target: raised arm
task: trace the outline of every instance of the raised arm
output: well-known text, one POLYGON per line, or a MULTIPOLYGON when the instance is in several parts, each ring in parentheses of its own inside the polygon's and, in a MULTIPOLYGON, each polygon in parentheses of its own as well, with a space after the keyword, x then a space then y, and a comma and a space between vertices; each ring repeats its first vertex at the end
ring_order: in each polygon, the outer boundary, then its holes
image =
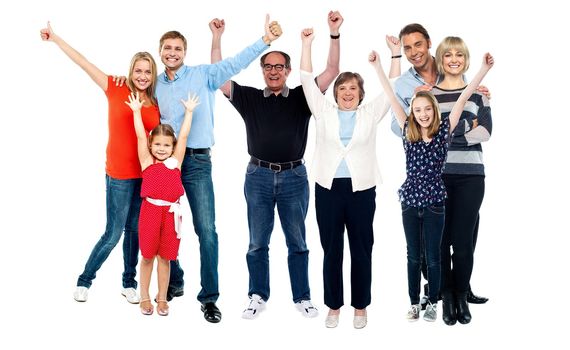
POLYGON ((398 38, 394 36, 386 35, 386 43, 392 54, 391 59, 389 78, 393 78, 397 77, 401 75, 401 43, 398 38))
MULTIPOLYGON (((265 32, 261 39, 259 39, 252 45, 247 47, 235 56, 224 59, 209 67, 209 84, 212 89, 219 89, 231 79, 231 77, 237 74, 243 69, 244 69, 265 50, 267 49, 271 42, 272 42, 281 36, 282 32, 281 27, 277 21, 269 21, 270 17, 267 13, 265 20, 264 30, 265 32)), ((224 94, 229 97, 230 89, 225 89, 224 94)), ((220 43, 220 57, 221 59, 221 41, 220 43)), ((216 54, 212 53, 211 58, 216 54)))
POLYGON ((47 27, 40 30, 42 40, 54 42, 70 59, 84 70, 98 86, 105 91, 108 89, 108 79, 106 74, 89 61, 81 54, 55 33, 51 27, 50 23, 48 20, 47 27))
MULTIPOLYGON (((222 19, 215 18, 209 23, 209 27, 212 33, 211 54, 211 64, 218 62, 222 60, 221 39, 225 29, 225 21, 222 19)), ((228 80, 219 88, 225 96, 229 98, 231 91, 231 82, 232 81, 228 80)))
POLYGON ((181 100, 181 102, 185 107, 185 112, 184 119, 180 128, 177 143, 174 152, 173 156, 178 160, 178 168, 180 169, 184 158, 188 136, 191 128, 193 111, 199 103, 199 97, 195 94, 192 95, 189 93, 187 101, 181 100))
POLYGON ((472 94, 477 88, 489 70, 493 67, 494 63, 494 59, 490 53, 486 53, 483 58, 483 62, 480 69, 473 79, 463 91, 454 105, 451 111, 449 116, 450 126, 450 134, 456 127, 465 105, 468 100, 472 94))
POLYGON ((129 96, 129 100, 124 102, 133 110, 134 122, 134 126, 137 138, 137 145, 139 161, 141 165, 142 170, 146 169, 148 166, 152 164, 152 156, 149 149, 148 140, 144 125, 142 119, 141 109, 145 101, 140 99, 139 92, 135 93, 131 93, 129 96))
POLYGON ((317 82, 320 90, 324 93, 340 72, 339 64, 340 60, 340 34, 339 30, 344 20, 339 11, 329 11, 327 19, 330 35, 329 51, 325 70, 317 76, 317 82))
POLYGON ((403 127, 407 116, 404 110, 398 101, 390 83, 382 67, 378 53, 376 51, 372 51, 369 55, 369 61, 376 71, 379 79, 384 91, 390 102, 391 107, 401 130, 403 127))
MULTIPOLYGON (((305 28, 301 33, 302 45, 301 62, 300 69, 307 72, 311 73, 313 72, 312 61, 312 43, 314 39, 314 33, 312 28, 305 28)), ((320 82, 318 87, 321 87, 320 82)))

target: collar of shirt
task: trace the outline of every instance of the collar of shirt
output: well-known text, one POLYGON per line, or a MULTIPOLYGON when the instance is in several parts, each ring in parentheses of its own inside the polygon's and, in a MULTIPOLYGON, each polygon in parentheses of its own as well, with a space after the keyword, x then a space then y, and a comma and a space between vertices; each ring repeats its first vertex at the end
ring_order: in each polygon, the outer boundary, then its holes
MULTIPOLYGON (((417 72, 413 66, 409 69, 410 74, 414 77, 423 85, 427 85, 427 84, 422 76, 417 72)), ((443 77, 443 76, 438 73, 436 73, 436 85, 440 83, 443 77)))
POLYGON ((168 83, 168 82, 172 82, 177 80, 187 72, 188 66, 184 65, 182 65, 176 72, 174 76, 174 79, 170 80, 165 68, 164 75, 164 81, 168 83))
MULTIPOLYGON (((284 97, 287 98, 289 94, 289 88, 285 85, 282 90, 280 94, 284 97)), ((264 97, 266 97, 266 98, 272 95, 273 93, 271 90, 266 87, 265 86, 263 93, 264 97)))

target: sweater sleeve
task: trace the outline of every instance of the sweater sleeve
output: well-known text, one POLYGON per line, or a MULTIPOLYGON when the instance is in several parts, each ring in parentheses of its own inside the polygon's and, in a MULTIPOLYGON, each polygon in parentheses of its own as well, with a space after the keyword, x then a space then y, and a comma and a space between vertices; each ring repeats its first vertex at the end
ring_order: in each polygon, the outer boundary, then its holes
POLYGON ((489 141, 492 131, 492 123, 491 110, 488 99, 484 96, 479 103, 477 114, 477 126, 469 130, 462 135, 462 137, 455 137, 455 131, 454 136, 452 143, 455 146, 470 146, 484 142, 489 141))
POLYGON ((306 100, 309 107, 313 116, 317 119, 321 117, 325 102, 325 97, 318 87, 313 76, 313 74, 306 71, 300 70, 300 78, 306 100))

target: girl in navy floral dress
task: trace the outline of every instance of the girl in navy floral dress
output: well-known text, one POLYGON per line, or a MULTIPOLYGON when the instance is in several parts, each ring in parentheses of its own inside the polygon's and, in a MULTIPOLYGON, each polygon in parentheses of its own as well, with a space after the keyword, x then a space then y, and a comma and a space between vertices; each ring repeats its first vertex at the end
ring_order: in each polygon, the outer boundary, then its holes
POLYGON ((445 210, 444 203, 446 196, 442 175, 451 135, 459 120, 465 104, 494 63, 493 57, 488 53, 484 55, 482 66, 478 73, 462 93, 453 107, 448 118, 442 119, 437 101, 430 91, 418 91, 412 99, 409 117, 400 105, 382 68, 378 54, 374 50, 369 57, 369 61, 375 68, 385 91, 390 101, 392 109, 402 129, 402 139, 406 157, 406 180, 398 191, 402 208, 402 216, 407 245, 408 289, 411 305, 406 317, 410 322, 419 320, 420 304, 420 265, 421 241, 423 237, 428 270, 429 301, 423 319, 432 322, 437 319, 437 304, 441 278, 440 247, 443 230, 445 210))

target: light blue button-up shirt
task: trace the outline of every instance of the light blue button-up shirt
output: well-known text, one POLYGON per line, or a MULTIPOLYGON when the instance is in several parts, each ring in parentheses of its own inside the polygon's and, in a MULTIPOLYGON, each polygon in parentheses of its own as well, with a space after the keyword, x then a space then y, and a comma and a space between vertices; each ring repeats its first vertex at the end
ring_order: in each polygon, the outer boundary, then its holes
POLYGON ((187 147, 194 148, 208 148, 214 145, 214 115, 215 91, 222 86, 225 82, 245 68, 263 52, 269 47, 260 39, 233 57, 225 59, 214 64, 207 64, 195 66, 189 66, 183 65, 176 73, 172 81, 165 72, 160 74, 157 81, 156 94, 161 116, 161 123, 171 125, 175 132, 179 131, 184 118, 185 108, 180 99, 187 100, 189 92, 198 95, 200 103, 193 112, 192 126, 187 143, 187 147))
MULTIPOLYGON (((341 141, 345 147, 349 144, 352 138, 354 132, 354 128, 356 123, 356 111, 344 111, 338 110, 339 122, 339 136, 341 141)), ((334 177, 337 178, 349 178, 351 177, 349 169, 344 157, 338 167, 334 177)))

